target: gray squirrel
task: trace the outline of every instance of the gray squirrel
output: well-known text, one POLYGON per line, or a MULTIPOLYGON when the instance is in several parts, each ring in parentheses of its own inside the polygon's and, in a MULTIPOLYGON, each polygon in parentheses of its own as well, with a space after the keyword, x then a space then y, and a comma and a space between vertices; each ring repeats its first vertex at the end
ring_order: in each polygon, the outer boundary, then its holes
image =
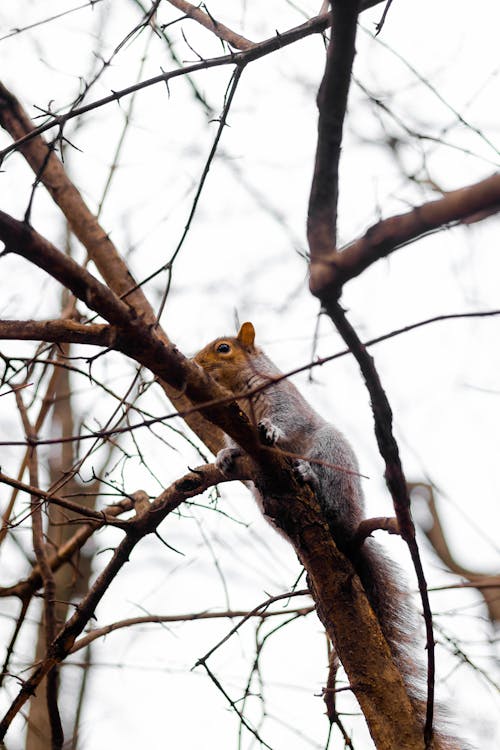
MULTIPOLYGON (((425 705, 421 683, 424 670, 415 652, 416 618, 402 572, 385 554, 381 546, 370 537, 361 545, 353 545, 353 539, 364 514, 364 499, 361 487, 357 459, 348 441, 333 425, 325 421, 308 403, 296 388, 255 344, 255 330, 251 322, 245 322, 235 337, 224 337, 214 340, 196 354, 194 360, 220 384, 237 397, 259 388, 250 398, 241 398, 238 403, 258 430, 263 442, 281 449, 288 455, 297 456, 295 467, 302 480, 309 483, 314 491, 335 542, 339 549, 349 557, 362 583, 401 674, 410 698, 423 725, 425 718, 425 705)), ((226 434, 225 445, 217 454, 216 465, 226 476, 230 476, 236 458, 242 454, 240 447, 226 434)), ((435 731, 433 746, 436 750, 460 750, 464 747, 455 739, 435 731)), ((253 483, 248 483, 262 511, 262 496, 253 483)))

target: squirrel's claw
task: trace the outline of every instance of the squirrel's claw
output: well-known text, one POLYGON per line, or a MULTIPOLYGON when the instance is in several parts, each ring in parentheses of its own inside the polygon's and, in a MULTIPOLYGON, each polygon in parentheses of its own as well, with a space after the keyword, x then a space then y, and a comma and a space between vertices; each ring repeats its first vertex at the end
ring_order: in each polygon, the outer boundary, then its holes
POLYGON ((257 425, 260 441, 265 445, 271 446, 276 445, 279 440, 285 437, 285 433, 268 418, 263 418, 257 425))
POLYGON ((311 466, 309 462, 302 459, 298 459, 294 461, 294 473, 297 480, 300 484, 309 484, 314 488, 317 483, 317 479, 311 466))
POLYGON ((238 448, 230 447, 221 449, 217 454, 215 463, 218 469, 226 476, 230 476, 234 468, 235 461, 241 454, 241 450, 238 448))

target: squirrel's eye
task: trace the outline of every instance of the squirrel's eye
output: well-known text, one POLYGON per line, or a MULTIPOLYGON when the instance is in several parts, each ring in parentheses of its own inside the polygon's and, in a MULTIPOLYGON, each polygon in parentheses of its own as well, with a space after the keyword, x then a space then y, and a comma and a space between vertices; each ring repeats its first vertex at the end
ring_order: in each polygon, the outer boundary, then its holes
POLYGON ((217 346, 217 352, 222 353, 228 353, 230 350, 230 345, 226 343, 222 343, 217 346))

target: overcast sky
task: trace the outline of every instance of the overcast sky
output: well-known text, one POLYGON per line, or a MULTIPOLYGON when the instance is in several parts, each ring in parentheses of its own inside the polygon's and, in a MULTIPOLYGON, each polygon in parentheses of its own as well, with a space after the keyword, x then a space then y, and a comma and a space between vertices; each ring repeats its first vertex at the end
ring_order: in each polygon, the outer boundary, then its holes
MULTIPOLYGON (((315 99, 324 63, 323 41, 317 34, 248 66, 243 75, 188 236, 174 264, 172 286, 161 321, 166 331, 187 355, 216 336, 235 331, 235 319, 254 321, 258 341, 284 371, 345 348, 327 318, 321 319, 313 350, 318 305, 308 292, 305 223, 315 147, 317 115, 315 99)), ((372 37, 383 5, 361 15, 340 175, 339 236, 347 244, 376 221, 492 174, 500 162, 498 32, 500 21, 499 3, 487 0, 476 6, 457 0, 393 2, 380 37, 372 37)), ((395 415, 395 429, 409 481, 433 480, 449 543, 460 564, 485 573, 499 570, 499 318, 438 322, 376 346, 372 350, 395 415)), ((217 127, 232 69, 227 66, 198 72, 191 78, 212 110, 207 113, 184 78, 147 88, 68 123, 65 157, 69 173, 93 210, 97 212, 127 115, 131 119, 100 217, 139 280, 169 261, 179 242, 217 127)), ((216 512, 209 496, 162 525, 161 533, 182 557, 152 538, 144 540, 97 610, 98 625, 146 613, 170 614, 254 607, 270 595, 290 590, 301 570, 292 549, 263 521, 244 487, 225 486, 216 512)), ((90 684, 82 721, 82 750, 182 747, 237 748, 238 721, 202 669, 189 670, 231 627, 230 620, 124 630, 95 643, 90 684)), ((84 97, 89 102, 175 67, 164 40, 149 29, 135 35, 113 56, 113 52, 142 19, 135 0, 106 0, 14 35, 10 32, 77 6, 78 2, 28 0, 0 5, 0 50, 3 82, 19 97, 33 118, 45 111, 65 111, 111 55, 113 60, 84 97)), ((403 248, 347 285, 342 299, 364 340, 435 315, 499 309, 498 218, 464 228, 451 228, 403 248)), ((326 648, 320 623, 313 614, 289 625, 268 641, 261 660, 268 715, 261 734, 275 750, 325 746, 327 728, 319 695, 326 676, 326 648)), ((479 670, 493 674, 491 634, 478 593, 447 591, 431 594, 441 641, 457 637, 480 670, 461 665, 438 645, 440 693, 459 719, 460 732, 483 750, 498 748, 498 696, 479 670)), ((353 359, 344 357, 293 380, 314 405, 349 436, 359 458, 370 516, 392 513, 374 435, 367 393, 353 359)), ((130 493, 141 487, 154 495, 200 460, 194 449, 164 429, 161 434, 178 449, 171 450, 149 433, 140 436, 150 471, 135 457, 116 467, 111 479, 130 493)), ((0 316, 7 319, 54 317, 58 314, 58 286, 18 257, 0 258, 0 316)), ((210 0, 209 13, 255 42, 295 26, 318 11, 320 2, 274 0, 230 3, 210 0)), ((209 662, 233 699, 242 694, 254 657, 255 629, 249 624, 209 662)), ((6 159, 0 178, 1 209, 23 218, 34 178, 19 154, 6 159)), ((183 64, 223 54, 222 43, 191 20, 166 29, 183 64)), ((33 203, 32 226, 63 249, 66 233, 60 214, 40 188, 33 203)), ((103 423, 116 405, 81 379, 74 382, 76 407, 91 425, 103 423)), ((92 372, 124 394, 136 371, 119 356, 98 359, 92 372)), ((2 586, 22 575, 24 562, 17 545, 2 547, 2 586)), ((430 586, 455 582, 422 542, 430 586)), ((23 433, 13 404, 2 398, 3 440, 23 433)), ((97 565, 105 564, 119 532, 105 531, 96 535, 97 565)), ((140 403, 158 415, 171 411, 163 396, 152 388, 140 403)), ((371 748, 362 721, 346 716, 357 750, 371 748)), ((415 583, 402 542, 382 540, 415 583)), ((167 281, 164 271, 144 288, 157 306, 167 281)), ((30 664, 34 625, 21 642, 16 662, 30 664)), ((5 448, 1 470, 17 474, 18 449, 5 448)), ((156 23, 165 25, 182 15, 165 2, 160 4, 156 23)), ((9 750, 22 748, 23 721, 20 717, 11 730, 9 750)), ((258 724, 263 706, 256 698, 247 705, 249 718, 258 724)), ((63 667, 63 685, 70 692, 78 665, 63 667)), ((36 345, 4 343, 1 351, 31 353, 36 345)), ((14 615, 18 604, 1 599, 0 612, 14 615)), ((341 710, 357 711, 347 694, 341 694, 341 710)), ((18 687, 11 681, 1 706, 5 706, 18 687)), ((3 639, 10 633, 11 621, 1 618, 3 639)), ((28 530, 18 532, 18 542, 28 548, 28 530)), ((252 736, 244 732, 242 748, 252 747, 252 736)), ((74 243, 76 257, 84 259, 83 249, 74 243)), ((2 131, 0 148, 10 142, 2 131)), ((0 490, 2 510, 8 494, 0 490)))

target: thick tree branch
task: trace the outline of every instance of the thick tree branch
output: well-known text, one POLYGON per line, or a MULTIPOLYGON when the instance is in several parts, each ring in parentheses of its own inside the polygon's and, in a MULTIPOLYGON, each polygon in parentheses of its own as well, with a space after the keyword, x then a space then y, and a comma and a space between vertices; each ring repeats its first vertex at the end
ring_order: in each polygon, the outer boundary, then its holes
POLYGON ((336 251, 331 245, 330 252, 322 255, 312 253, 310 276, 310 286, 312 293, 323 300, 327 297, 333 301, 340 296, 343 284, 357 276, 370 265, 413 240, 441 227, 457 222, 474 223, 500 210, 500 174, 495 174, 477 183, 448 193, 440 199, 426 203, 404 214, 397 215, 381 221, 369 228, 363 236, 341 251, 336 251))
POLYGON ((343 128, 355 49, 356 28, 359 9, 359 0, 337 0, 333 3, 332 22, 332 34, 328 50, 325 72, 317 97, 319 112, 317 149, 308 210, 307 233, 312 263, 335 251, 338 195, 338 170, 343 128))
POLYGON ((148 368, 172 388, 186 396, 190 404, 195 403, 203 414, 213 423, 235 439, 251 455, 258 458, 262 452, 257 434, 242 411, 234 401, 227 403, 228 392, 208 377, 200 367, 182 355, 174 345, 165 343, 159 336, 155 326, 149 325, 107 287, 69 257, 63 254, 44 238, 25 224, 0 211, 0 240, 4 242, 8 251, 17 253, 47 272, 87 305, 117 327, 115 348, 148 368))
POLYGON ((0 320, 0 339, 7 340, 27 340, 62 343, 90 344, 105 347, 112 347, 116 337, 116 332, 111 326, 96 324, 81 324, 71 320, 61 319, 57 320, 47 320, 37 321, 33 320, 19 321, 12 321, 0 320))
POLYGON ((422 732, 407 694, 399 671, 394 664, 388 646, 362 586, 349 561, 335 546, 329 529, 323 520, 316 499, 310 495, 309 488, 292 487, 292 492, 283 493, 283 481, 274 473, 264 485, 265 511, 284 531, 293 544, 301 561, 308 573, 308 579, 319 617, 331 639, 335 644, 353 691, 360 705, 378 750, 392 750, 396 747, 404 747, 408 750, 423 750, 422 732))
MULTIPOLYGON (((144 322, 156 326, 157 318, 142 289, 138 287, 125 262, 108 235, 90 210, 77 189, 67 175, 61 161, 40 135, 33 135, 37 130, 16 97, 0 83, 0 124, 15 141, 21 139, 24 144, 19 148, 32 169, 63 213, 71 229, 86 249, 90 258, 95 264, 108 286, 120 297, 126 295, 126 302, 144 322)), ((214 453, 222 446, 222 435, 213 425, 209 425, 199 413, 191 411, 186 418, 188 425, 214 453)), ((180 409, 188 410, 192 403, 182 394, 160 379, 160 384, 168 397, 180 409)), ((164 331, 157 325, 157 334, 166 344, 170 343, 164 331)))

